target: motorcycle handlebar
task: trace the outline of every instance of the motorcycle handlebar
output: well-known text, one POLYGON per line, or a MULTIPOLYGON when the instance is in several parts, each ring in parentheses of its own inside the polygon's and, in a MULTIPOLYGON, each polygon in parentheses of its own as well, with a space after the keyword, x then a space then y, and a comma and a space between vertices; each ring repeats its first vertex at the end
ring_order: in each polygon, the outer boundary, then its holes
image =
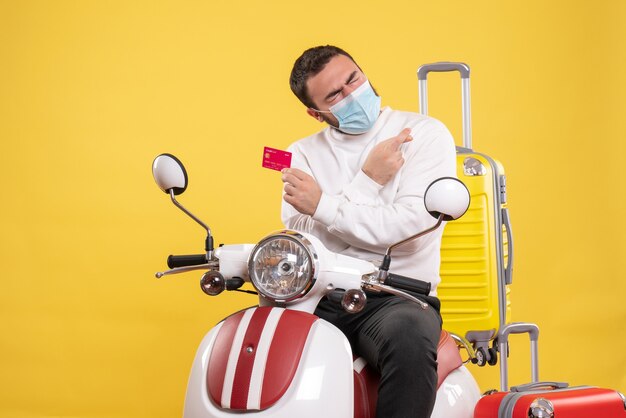
POLYGON ((431 283, 420 280, 407 277, 391 273, 389 273, 386 278, 384 282, 385 285, 408 291, 424 295, 429 295, 431 290, 431 283))
POLYGON ((167 264, 170 269, 181 267, 191 266, 198 265, 207 264, 207 259, 206 254, 194 254, 192 255, 170 255, 167 259, 167 264))

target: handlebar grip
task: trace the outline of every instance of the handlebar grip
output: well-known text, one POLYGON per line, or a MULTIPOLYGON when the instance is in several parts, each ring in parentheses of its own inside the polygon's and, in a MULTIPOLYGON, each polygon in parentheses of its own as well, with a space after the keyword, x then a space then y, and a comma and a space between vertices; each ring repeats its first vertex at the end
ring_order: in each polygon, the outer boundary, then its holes
POLYGON ((391 286, 400 289, 424 295, 429 295, 431 288, 431 283, 420 280, 407 277, 395 274, 389 273, 387 277, 384 282, 385 285, 391 286))
POLYGON ((199 265, 207 263, 206 254, 195 254, 191 255, 170 255, 167 259, 167 264, 169 268, 173 268, 189 266, 199 265))

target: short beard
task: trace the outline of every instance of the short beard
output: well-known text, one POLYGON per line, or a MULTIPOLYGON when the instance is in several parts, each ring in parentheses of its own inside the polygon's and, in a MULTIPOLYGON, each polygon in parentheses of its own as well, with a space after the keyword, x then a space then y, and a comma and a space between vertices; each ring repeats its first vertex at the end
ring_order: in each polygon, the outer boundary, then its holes
POLYGON ((329 125, 337 129, 339 128, 339 124, 334 116, 329 116, 329 114, 320 112, 317 114, 319 114, 323 121, 327 123, 329 125))

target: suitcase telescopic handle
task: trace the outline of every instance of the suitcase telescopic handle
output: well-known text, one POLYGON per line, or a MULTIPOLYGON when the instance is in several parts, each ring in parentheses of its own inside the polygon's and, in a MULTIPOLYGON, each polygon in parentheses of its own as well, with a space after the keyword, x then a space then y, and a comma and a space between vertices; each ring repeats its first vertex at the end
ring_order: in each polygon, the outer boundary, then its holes
POLYGON ((428 72, 445 72, 458 71, 462 78, 469 78, 470 74, 470 69, 468 65, 464 63, 456 62, 436 62, 438 63, 426 64, 422 65, 418 70, 418 80, 426 80, 428 72))
POLYGON ((525 333, 529 334, 531 350, 531 380, 533 384, 539 381, 538 370, 538 343, 539 329, 536 324, 530 323, 517 322, 508 324, 501 328, 497 336, 498 348, 501 360, 500 367, 501 391, 508 391, 508 338, 510 334, 521 334, 525 333))
POLYGON ((428 115, 428 105, 427 76, 429 72, 443 72, 458 71, 461 77, 462 97, 463 136, 463 146, 468 149, 472 149, 471 118, 470 87, 469 81, 470 69, 467 64, 458 62, 439 62, 421 65, 417 72, 418 77, 420 110, 420 114, 428 115))

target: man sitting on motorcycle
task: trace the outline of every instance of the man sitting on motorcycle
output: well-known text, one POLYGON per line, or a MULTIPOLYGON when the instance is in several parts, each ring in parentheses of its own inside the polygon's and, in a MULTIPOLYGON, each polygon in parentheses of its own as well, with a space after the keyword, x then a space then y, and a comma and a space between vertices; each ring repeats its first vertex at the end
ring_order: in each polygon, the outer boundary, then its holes
MULTIPOLYGON (((283 170, 284 193, 282 219, 286 227, 315 234, 330 251, 368 260, 380 260, 388 246, 432 225, 432 217, 424 210, 423 195, 429 183, 440 177, 455 177, 455 143, 445 126, 435 119, 414 113, 382 108, 380 98, 361 69, 347 52, 333 46, 318 46, 307 50, 297 59, 291 72, 290 85, 293 92, 306 107, 307 114, 317 120, 329 124, 326 128, 291 145, 292 167, 283 170)), ((366 308, 358 314, 347 314, 340 305, 324 299, 317 308, 316 314, 341 329, 349 339, 354 351, 365 358, 381 375, 377 407, 377 418, 429 417, 434 405, 437 382, 437 347, 441 330, 440 304, 436 296, 436 286, 439 282, 440 248, 442 228, 397 249, 394 254, 391 270, 395 273, 431 282, 433 289, 430 296, 418 296, 430 305, 426 310, 419 309, 411 302, 392 295, 369 293, 366 308)))

